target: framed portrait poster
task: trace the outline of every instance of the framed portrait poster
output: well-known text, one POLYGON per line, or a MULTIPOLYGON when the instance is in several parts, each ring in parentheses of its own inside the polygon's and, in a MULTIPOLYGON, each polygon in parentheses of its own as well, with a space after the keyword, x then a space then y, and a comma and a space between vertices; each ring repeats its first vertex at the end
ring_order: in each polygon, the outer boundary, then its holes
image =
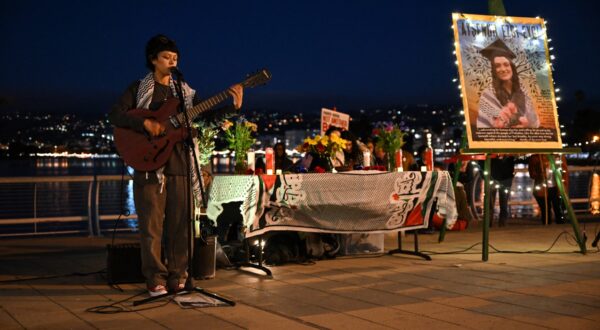
POLYGON ((561 136, 558 122, 556 102, 544 20, 540 18, 532 18, 493 16, 453 13, 453 25, 455 44, 469 148, 486 149, 551 149, 562 148, 561 136))

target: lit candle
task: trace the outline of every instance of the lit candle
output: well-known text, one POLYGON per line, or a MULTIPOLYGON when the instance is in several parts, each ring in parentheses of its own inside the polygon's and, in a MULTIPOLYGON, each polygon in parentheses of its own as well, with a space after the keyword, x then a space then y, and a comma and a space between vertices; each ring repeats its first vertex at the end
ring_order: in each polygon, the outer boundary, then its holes
POLYGON ((266 174, 269 175, 273 175, 274 169, 274 161, 273 148, 268 147, 268 148, 265 149, 265 160, 266 174))
POLYGON ((247 152, 247 165, 250 170, 255 171, 255 152, 252 150, 247 152))
POLYGON ((363 167, 367 167, 370 166, 371 160, 371 154, 369 150, 363 152, 363 167))
POLYGON ((401 172, 403 169, 402 159, 403 157, 402 153, 402 149, 398 149, 395 153, 395 158, 396 168, 398 172, 401 172))

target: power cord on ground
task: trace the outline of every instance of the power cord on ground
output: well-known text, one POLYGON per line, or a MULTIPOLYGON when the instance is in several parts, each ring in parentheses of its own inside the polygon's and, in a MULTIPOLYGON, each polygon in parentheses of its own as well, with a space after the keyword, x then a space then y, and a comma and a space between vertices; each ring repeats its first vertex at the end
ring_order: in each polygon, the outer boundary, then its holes
POLYGON ((134 295, 122 300, 114 302, 108 305, 102 305, 93 307, 86 309, 86 312, 89 312, 101 314, 110 314, 125 313, 138 312, 157 308, 162 307, 174 300, 171 298, 158 305, 143 308, 133 309, 129 308, 125 306, 117 306, 139 296, 146 294, 146 291, 134 295))
MULTIPOLYGON (((492 253, 499 253, 522 254, 541 254, 545 253, 554 254, 569 254, 574 252, 549 252, 556 244, 563 235, 568 244, 575 246, 577 246, 576 238, 570 233, 566 231, 562 231, 551 244, 550 247, 544 250, 531 250, 525 251, 503 250, 498 249, 493 246, 490 243, 489 246, 493 251, 492 253), (572 239, 573 241, 568 240, 572 239)), ((419 251, 425 254, 432 255, 460 254, 477 254, 481 252, 476 252, 466 253, 470 250, 477 246, 482 245, 481 241, 461 250, 451 251, 436 252, 438 251, 419 251)), ((588 253, 600 253, 600 247, 595 251, 588 251, 588 253)))

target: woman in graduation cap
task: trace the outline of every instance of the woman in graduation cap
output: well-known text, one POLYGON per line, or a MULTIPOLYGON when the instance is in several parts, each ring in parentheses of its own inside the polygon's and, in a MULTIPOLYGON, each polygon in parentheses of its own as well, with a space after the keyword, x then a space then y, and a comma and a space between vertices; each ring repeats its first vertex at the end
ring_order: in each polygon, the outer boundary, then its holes
POLYGON ((539 120, 529 96, 525 93, 521 87, 515 64, 512 61, 516 56, 506 45, 502 40, 498 39, 479 52, 491 62, 492 83, 491 86, 482 92, 479 103, 479 112, 477 122, 477 128, 535 128, 539 127, 539 120))

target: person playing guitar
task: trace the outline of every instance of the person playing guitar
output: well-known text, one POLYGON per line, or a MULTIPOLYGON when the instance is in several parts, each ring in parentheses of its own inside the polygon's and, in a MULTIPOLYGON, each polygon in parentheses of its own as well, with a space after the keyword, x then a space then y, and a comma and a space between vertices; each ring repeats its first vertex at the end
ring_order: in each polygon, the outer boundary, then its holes
MULTIPOLYGON (((176 68, 180 54, 174 41, 163 35, 156 35, 146 43, 146 66, 151 72, 142 79, 131 84, 112 108, 109 114, 109 120, 115 127, 115 143, 119 152, 127 164, 134 168, 134 198, 140 231, 141 245, 142 271, 146 279, 148 291, 151 296, 166 294, 167 290, 174 291, 182 290, 188 277, 188 227, 190 216, 190 205, 188 172, 191 166, 183 141, 187 135, 186 125, 181 113, 177 114, 178 96, 172 74, 176 68), (165 249, 166 265, 161 259, 163 231, 165 232, 165 249)), ((224 116, 241 108, 243 97, 243 84, 235 84, 221 94, 208 100, 208 105, 201 105, 202 120, 211 120, 224 116), (208 111, 218 103, 231 97, 233 104, 214 110, 208 111)), ((182 91, 186 109, 193 109, 202 103, 193 89, 183 82, 182 91)))

